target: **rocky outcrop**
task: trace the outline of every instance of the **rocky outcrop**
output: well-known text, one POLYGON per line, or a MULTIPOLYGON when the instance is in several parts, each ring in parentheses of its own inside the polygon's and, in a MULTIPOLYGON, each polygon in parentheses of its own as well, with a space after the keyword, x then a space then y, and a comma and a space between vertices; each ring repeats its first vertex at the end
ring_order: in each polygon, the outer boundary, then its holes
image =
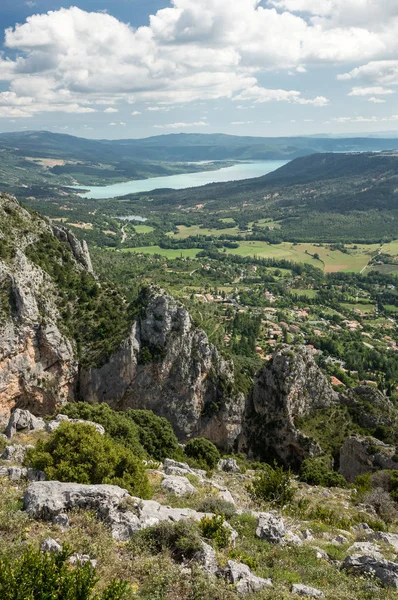
POLYGON ((340 451, 340 467, 339 471, 350 483, 358 476, 370 472, 374 472, 381 469, 398 469, 398 463, 394 460, 396 453, 395 447, 386 444, 372 437, 363 438, 354 436, 351 436, 344 441, 340 451))
POLYGON ((258 518, 258 522, 256 532, 257 537, 271 543, 277 544, 282 542, 286 536, 287 532, 284 522, 282 518, 271 513, 260 513, 258 518))
POLYGON ((273 586, 270 579, 261 578, 253 574, 250 568, 246 564, 240 563, 230 560, 224 572, 224 575, 227 581, 234 585, 236 590, 240 594, 249 594, 261 591, 263 589, 272 588, 273 586))
POLYGON ((126 540, 136 531, 156 524, 163 521, 170 521, 175 522, 188 519, 199 521, 205 514, 191 509, 173 508, 162 505, 154 501, 144 500, 130 496, 126 490, 114 485, 86 485, 74 483, 62 483, 54 481, 32 483, 28 488, 24 498, 24 507, 27 513, 33 518, 53 521, 57 516, 70 510, 78 508, 94 512, 98 518, 110 526, 114 539, 121 540, 126 540))
POLYGON ((84 239, 81 243, 78 239, 71 231, 64 227, 52 224, 52 231, 59 241, 69 244, 75 260, 83 266, 90 274, 94 274, 92 263, 87 244, 84 239))
POLYGON ((29 410, 16 409, 12 414, 8 422, 6 429, 6 436, 11 439, 17 432, 22 431, 42 431, 45 427, 45 423, 43 419, 35 417, 29 410))
POLYGON ((269 460, 273 456, 293 466, 298 466, 303 459, 320 453, 321 449, 317 443, 305 435, 297 428, 295 420, 300 417, 304 417, 319 408, 328 407, 339 401, 339 397, 315 362, 311 351, 305 347, 295 347, 283 345, 275 353, 270 363, 266 364, 257 375, 250 395, 246 419, 245 433, 240 440, 240 447, 256 457, 269 460))
POLYGON ((302 597, 313 598, 324 598, 325 594, 320 590, 301 584, 293 584, 292 589, 292 594, 297 595, 302 597))
POLYGON ((398 563, 397 563, 383 559, 378 559, 370 556, 356 554, 347 556, 342 566, 347 570, 362 575, 369 575, 375 577, 380 580, 382 584, 388 587, 398 588, 398 563))
POLYGON ((106 402, 116 409, 138 408, 151 410, 169 420, 179 438, 184 440, 196 436, 204 436, 223 448, 231 448, 241 433, 245 401, 244 395, 236 390, 232 363, 223 359, 202 330, 195 326, 191 317, 186 309, 165 292, 151 288, 142 299, 142 308, 129 337, 104 367, 82 370, 80 378, 80 395, 93 402, 106 402))
POLYGON ((389 398, 384 395, 379 389, 370 386, 362 385, 355 388, 348 388, 340 397, 340 401, 348 406, 355 421, 362 427, 366 429, 380 427, 398 427, 398 412, 396 408, 389 398))
MULTIPOLYGON (((61 330, 62 319, 58 306, 59 291, 51 277, 47 273, 28 258, 29 250, 42 235, 52 236, 51 227, 45 220, 31 214, 20 206, 14 197, 0 195, 0 240, 4 240, 5 249, 0 260, 0 422, 6 421, 14 407, 27 408, 38 414, 50 413, 57 406, 73 398, 77 374, 77 366, 72 343, 61 330)), ((83 269, 81 263, 76 262, 76 269, 83 269)))

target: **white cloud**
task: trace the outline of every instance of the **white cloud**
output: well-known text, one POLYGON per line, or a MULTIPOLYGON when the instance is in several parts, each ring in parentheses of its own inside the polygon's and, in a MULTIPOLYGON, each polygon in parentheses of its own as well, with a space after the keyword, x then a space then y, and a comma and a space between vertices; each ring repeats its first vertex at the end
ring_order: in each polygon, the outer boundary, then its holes
POLYGON ((256 104, 261 103, 265 103, 273 101, 280 102, 285 102, 303 104, 310 104, 319 107, 327 105, 329 103, 328 99, 322 96, 318 96, 312 99, 306 99, 301 97, 301 92, 295 90, 269 89, 263 88, 259 86, 253 86, 253 87, 246 89, 233 99, 236 101, 242 101, 247 100, 252 101, 256 104))
MULTIPOLYGON (((119 102, 145 102, 163 105, 226 98, 249 99, 251 94, 254 102, 285 101, 322 107, 329 102, 322 94, 307 100, 300 91, 268 90, 258 84, 259 74, 268 75, 273 69, 303 73, 315 65, 365 63, 369 65, 390 63, 390 76, 386 66, 385 81, 379 81, 376 85, 389 86, 388 77, 397 79, 398 67, 393 67, 398 50, 398 0, 251 0, 172 0, 172 5, 151 16, 149 25, 135 28, 103 12, 88 12, 73 6, 30 16, 27 21, 5 31, 5 48, 12 50, 12 59, 0 54, 0 81, 9 82, 9 92, 24 100, 19 106, 20 116, 28 116, 41 111, 93 112, 92 105, 103 104, 110 107, 119 102), (309 14, 304 18, 301 11, 309 14)), ((341 77, 348 80, 363 76, 354 69, 341 77)), ((8 108, 16 107, 10 102, 8 108)))
POLYGON ((386 95, 394 94, 394 90, 384 88, 381 86, 376 86, 372 87, 354 87, 348 95, 351 96, 355 96, 386 95))
POLYGON ((104 110, 104 113, 117 113, 118 111, 119 110, 112 107, 109 107, 104 110))
POLYGON ((383 60, 381 61, 372 61, 364 65, 357 67, 346 73, 338 75, 338 80, 359 80, 372 85, 387 86, 391 86, 398 85, 398 60, 383 60))
POLYGON ((255 123, 252 121, 234 121, 236 122, 231 122, 231 125, 236 126, 241 126, 255 123))
POLYGON ((376 97, 372 97, 368 98, 368 101, 374 103, 380 103, 378 104, 386 103, 386 101, 380 98, 376 97))
POLYGON ((154 125, 153 127, 157 129, 183 129, 197 127, 204 127, 208 125, 208 124, 203 121, 198 121, 200 122, 193 122, 189 123, 181 122, 174 123, 161 125, 154 125))
POLYGON ((141 112, 139 111, 134 111, 130 114, 133 116, 136 116, 141 115, 141 112))

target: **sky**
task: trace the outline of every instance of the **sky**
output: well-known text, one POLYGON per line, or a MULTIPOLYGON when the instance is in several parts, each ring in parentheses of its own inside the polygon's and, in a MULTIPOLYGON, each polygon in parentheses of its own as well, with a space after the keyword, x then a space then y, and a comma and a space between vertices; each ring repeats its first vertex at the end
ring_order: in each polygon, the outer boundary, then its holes
POLYGON ((138 138, 171 133, 225 133, 239 135, 277 136, 309 135, 322 133, 347 134, 398 131, 398 0, 77 0, 72 4, 57 0, 0 0, 0 131, 47 130, 94 138, 138 138))

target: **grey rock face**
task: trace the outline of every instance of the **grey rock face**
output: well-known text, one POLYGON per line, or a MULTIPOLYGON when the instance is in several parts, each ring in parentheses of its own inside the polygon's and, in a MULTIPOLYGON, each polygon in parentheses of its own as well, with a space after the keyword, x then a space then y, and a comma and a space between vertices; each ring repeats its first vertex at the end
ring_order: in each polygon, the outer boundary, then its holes
POLYGON ((283 519, 271 513, 260 513, 258 519, 258 523, 256 531, 256 536, 267 541, 271 543, 277 544, 282 542, 286 536, 287 532, 283 519))
POLYGON ((231 458, 226 458, 228 459, 222 459, 219 461, 217 466, 218 470, 227 472, 231 473, 235 473, 240 472, 240 468, 237 463, 235 459, 231 458))
POLYGON ((245 594, 254 593, 266 588, 273 588, 272 583, 270 579, 263 579, 253 574, 248 566, 242 563, 238 563, 230 560, 227 567, 224 572, 225 577, 230 583, 235 585, 236 591, 240 594, 245 594))
POLYGON ((203 331, 195 327, 191 317, 186 309, 165 292, 151 289, 143 299, 144 309, 132 328, 130 336, 106 365, 98 369, 82 370, 80 380, 81 396, 91 401, 106 402, 116 409, 136 408, 149 409, 169 420, 179 438, 183 440, 196 436, 206 437, 222 447, 231 449, 241 432, 245 401, 244 395, 235 389, 233 364, 223 359, 203 331), (148 363, 142 359, 143 353, 149 352, 153 360, 148 363))
POLYGON ((9 420, 6 430, 6 434, 8 438, 12 438, 14 434, 18 431, 24 430, 33 431, 40 431, 45 428, 45 424, 43 419, 36 417, 31 413, 28 410, 16 409, 12 414, 9 420))
POLYGON ((398 426, 398 414, 396 409, 390 399, 377 389, 370 386, 362 385, 355 388, 348 388, 340 398, 341 402, 348 405, 355 410, 357 420, 360 426, 364 428, 374 428, 380 426, 398 426))
POLYGON ((357 476, 382 469, 398 469, 398 464, 393 459, 396 450, 394 446, 390 446, 374 438, 369 437, 363 438, 356 436, 351 436, 345 440, 340 450, 340 467, 339 472, 351 483, 357 476))
POLYGON ((369 574, 373 575, 381 581, 385 586, 389 587, 398 588, 398 563, 381 559, 374 558, 373 556, 355 554, 347 556, 343 563, 343 567, 349 571, 352 571, 359 574, 369 574))
POLYGON ((302 584, 294 584, 292 587, 292 593, 303 597, 316 598, 324 598, 325 596, 323 592, 315 588, 310 587, 302 584))
POLYGON ((270 364, 265 365, 257 375, 250 395, 246 421, 245 434, 240 443, 240 447, 256 457, 263 458, 271 451, 283 461, 298 467, 303 459, 321 453, 318 444, 300 432, 295 425, 295 419, 308 415, 317 408, 325 408, 339 401, 339 397, 315 362, 311 351, 305 347, 293 347, 284 345, 276 351, 270 364))
POLYGON ((161 484, 162 489, 175 495, 178 497, 182 497, 191 495, 197 491, 195 487, 191 484, 187 478, 183 476, 165 476, 161 484))

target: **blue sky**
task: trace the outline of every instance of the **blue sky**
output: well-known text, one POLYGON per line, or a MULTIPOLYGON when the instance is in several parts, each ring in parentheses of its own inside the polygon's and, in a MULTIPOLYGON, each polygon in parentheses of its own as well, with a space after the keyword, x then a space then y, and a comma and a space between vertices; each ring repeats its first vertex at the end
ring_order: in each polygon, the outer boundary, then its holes
POLYGON ((339 134, 398 130, 398 0, 392 0, 152 0, 77 0, 71 5, 59 0, 1 0, 0 13, 1 42, 0 57, 0 131, 44 129, 89 137, 117 138, 146 136, 180 132, 225 133, 244 135, 299 135, 325 132, 339 134))

